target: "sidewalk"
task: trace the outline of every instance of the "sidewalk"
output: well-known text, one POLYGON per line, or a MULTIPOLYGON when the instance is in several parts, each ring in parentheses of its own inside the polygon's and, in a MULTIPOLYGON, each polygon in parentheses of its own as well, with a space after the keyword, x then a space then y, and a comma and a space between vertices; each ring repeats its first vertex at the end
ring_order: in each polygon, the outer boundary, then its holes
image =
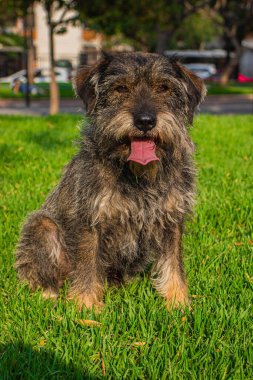
MULTIPOLYGON (((248 95, 209 95, 200 107, 200 113, 221 114, 253 114, 253 93, 248 95)), ((253 92, 253 88, 252 91, 253 92)))
MULTIPOLYGON (((41 115, 48 115, 49 111, 49 99, 31 100, 30 107, 26 107, 25 103, 23 99, 18 100, 8 99, 0 99, 0 115, 41 115)), ((80 114, 81 115, 84 113, 82 100, 78 99, 60 99, 60 113, 80 114)))
MULTIPOLYGON (((253 114, 253 94, 249 95, 209 95, 200 107, 200 113, 221 114, 253 114)), ((49 109, 49 100, 44 99, 38 100, 32 100, 29 109, 25 105, 24 100, 16 100, 10 99, 2 100, 0 98, 0 115, 48 115, 49 109)), ((82 102, 78 99, 62 99, 60 102, 60 112, 81 115, 84 113, 82 102)))

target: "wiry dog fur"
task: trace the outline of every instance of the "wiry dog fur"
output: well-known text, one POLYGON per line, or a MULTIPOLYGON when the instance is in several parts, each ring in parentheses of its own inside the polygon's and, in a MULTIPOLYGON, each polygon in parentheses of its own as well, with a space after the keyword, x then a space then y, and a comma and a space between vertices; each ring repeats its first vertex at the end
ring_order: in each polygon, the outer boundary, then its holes
POLYGON ((156 288, 166 298, 168 305, 184 305, 188 303, 187 288, 181 257, 181 239, 185 217, 191 210, 194 192, 194 169, 192 158, 194 147, 188 133, 188 127, 192 124, 194 111, 205 95, 205 90, 202 81, 176 61, 156 54, 130 53, 107 55, 95 66, 81 69, 77 76, 75 85, 77 93, 83 100, 91 123, 84 130, 79 151, 66 168, 60 183, 47 199, 41 210, 30 215, 23 229, 16 253, 16 266, 20 279, 28 281, 32 289, 39 287, 43 289, 46 296, 56 296, 65 278, 70 281, 69 298, 75 298, 80 306, 102 305, 104 282, 121 282, 125 275, 130 276, 144 269, 149 263, 153 263, 152 276, 156 288), (131 139, 144 136, 156 143, 156 154, 161 159, 144 166, 128 161, 131 139), (155 114, 155 126, 150 130, 144 131, 137 128, 135 120, 145 112, 155 114))

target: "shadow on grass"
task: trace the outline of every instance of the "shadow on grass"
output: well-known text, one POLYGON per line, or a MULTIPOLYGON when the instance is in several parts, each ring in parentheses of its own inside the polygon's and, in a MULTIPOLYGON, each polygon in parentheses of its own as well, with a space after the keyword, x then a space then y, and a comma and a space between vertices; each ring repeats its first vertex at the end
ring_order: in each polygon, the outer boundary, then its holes
POLYGON ((5 345, 1 344, 0 347, 0 378, 5 380, 14 379, 26 380, 33 379, 71 379, 75 380, 84 379, 89 379, 94 380, 99 378, 88 374, 84 369, 76 368, 73 363, 67 364, 57 356, 55 352, 51 351, 48 351, 42 347, 36 349, 30 345, 26 345, 20 342, 18 343, 10 343, 5 345))

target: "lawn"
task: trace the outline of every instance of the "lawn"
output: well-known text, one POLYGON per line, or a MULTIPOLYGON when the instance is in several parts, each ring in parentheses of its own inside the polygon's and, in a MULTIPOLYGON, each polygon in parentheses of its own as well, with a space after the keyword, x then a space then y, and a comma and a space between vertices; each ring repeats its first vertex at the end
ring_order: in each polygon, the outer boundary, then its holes
POLYGON ((218 83, 207 83, 208 96, 209 95, 248 95, 253 94, 253 83, 244 83, 234 82, 230 81, 227 85, 222 85, 218 83))
POLYGON ((252 251, 253 247, 252 222, 253 116, 198 116, 192 134, 197 145, 198 193, 195 214, 188 226, 184 241, 185 264, 192 301, 192 310, 183 313, 179 311, 167 312, 164 302, 153 289, 147 274, 137 278, 130 284, 118 289, 107 289, 105 298, 106 306, 101 315, 85 310, 77 312, 75 306, 64 299, 65 288, 57 302, 43 300, 39 291, 31 295, 27 287, 18 283, 13 266, 14 260, 13 251, 18 238, 20 226, 28 212, 40 207, 47 194, 58 181, 63 165, 67 163, 76 149, 71 142, 77 138, 81 118, 67 115, 56 117, 0 117, 0 179, 1 234, 0 279, 1 283, 0 308, 0 379, 96 379, 100 378, 125 379, 223 379, 253 379, 253 348, 252 344, 253 328, 253 264, 252 251))
MULTIPOLYGON (((253 94, 253 83, 247 83, 229 82, 228 84, 223 86, 218 83, 207 83, 208 95, 237 95, 235 94, 246 95, 253 94)), ((19 93, 17 95, 13 93, 9 85, 5 83, 0 83, 0 99, 21 99, 25 96, 19 93)), ((59 83, 59 87, 60 93, 61 98, 74 98, 74 92, 71 83, 59 83)), ((36 99, 43 98, 49 98, 49 84, 45 83, 39 83, 38 86, 42 92, 42 94, 36 95, 32 95, 32 98, 36 99)))
MULTIPOLYGON (((6 83, 0 83, 0 99, 23 99, 24 95, 20 93, 13 93, 12 88, 11 90, 10 84, 6 83)), ((71 83, 67 82, 65 83, 59 83, 59 87, 60 97, 63 98, 73 98, 75 97, 73 88, 71 83)), ((31 98, 34 99, 49 98, 49 83, 40 83, 35 85, 40 89, 40 93, 36 95, 31 95, 31 98)))

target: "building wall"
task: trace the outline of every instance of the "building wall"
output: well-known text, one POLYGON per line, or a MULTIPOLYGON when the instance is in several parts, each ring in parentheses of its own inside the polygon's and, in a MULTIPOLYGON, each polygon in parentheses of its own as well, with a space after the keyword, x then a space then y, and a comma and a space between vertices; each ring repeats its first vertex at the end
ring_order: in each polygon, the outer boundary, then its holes
MULTIPOLYGON (((78 64, 78 60, 79 54, 82 51, 83 37, 82 25, 76 26, 68 25, 66 33, 62 34, 54 34, 55 48, 55 59, 69 59, 74 67, 78 64)), ((37 2, 34 8, 35 18, 35 30, 36 30, 34 43, 36 50, 36 59, 38 67, 49 67, 49 56, 48 29, 46 21, 46 14, 42 6, 37 2)), ((60 17, 61 12, 54 14, 54 20, 60 17)), ((71 16, 71 13, 68 13, 67 17, 71 16)))

